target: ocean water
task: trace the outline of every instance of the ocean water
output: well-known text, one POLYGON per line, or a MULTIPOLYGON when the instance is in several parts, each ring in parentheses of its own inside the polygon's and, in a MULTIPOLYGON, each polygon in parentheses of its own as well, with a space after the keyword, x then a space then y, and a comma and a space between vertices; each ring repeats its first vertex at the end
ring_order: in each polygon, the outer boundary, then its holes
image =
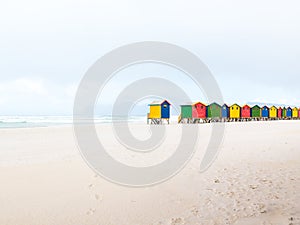
MULTIPOLYGON (((73 116, 0 116, 0 129, 3 128, 19 128, 42 127, 57 126, 68 125, 72 125, 73 121, 73 116)), ((142 122, 146 123, 146 117, 144 116, 132 116, 128 118, 120 117, 114 118, 114 121, 121 122, 142 122)), ((107 123, 112 123, 112 117, 110 116, 95 116, 94 120, 96 124, 107 123)))

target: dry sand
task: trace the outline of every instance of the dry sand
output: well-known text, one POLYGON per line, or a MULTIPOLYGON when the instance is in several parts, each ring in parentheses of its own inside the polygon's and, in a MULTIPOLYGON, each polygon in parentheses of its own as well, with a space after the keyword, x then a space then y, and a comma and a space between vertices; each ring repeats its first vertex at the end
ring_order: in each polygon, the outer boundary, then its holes
MULTIPOLYGON (((0 225, 7 225, 70 225, 98 225, 173 224, 198 224, 208 225, 212 224, 257 225, 263 224, 290 225, 300 225, 300 121, 278 121, 274 122, 226 123, 226 133, 219 156, 209 170, 204 173, 199 173, 200 162, 209 138, 210 124, 200 125, 200 142, 197 147, 197 151, 192 159, 180 173, 171 179, 157 186, 142 188, 133 188, 121 186, 111 183, 96 174, 88 167, 80 156, 71 127, 34 128, 22 129, 0 129, 0 225)), ((110 137, 111 125, 99 125, 98 130, 103 134, 102 139, 109 147, 113 156, 120 156, 119 160, 131 164, 141 162, 153 164, 151 160, 121 151, 123 147, 110 137)), ((167 137, 161 149, 168 149, 170 152, 158 150, 157 154, 153 153, 150 157, 162 160, 172 154, 178 135, 180 135, 180 125, 173 124, 167 127, 167 137)), ((146 125, 134 124, 131 129, 135 135, 146 138, 149 133, 146 125)))

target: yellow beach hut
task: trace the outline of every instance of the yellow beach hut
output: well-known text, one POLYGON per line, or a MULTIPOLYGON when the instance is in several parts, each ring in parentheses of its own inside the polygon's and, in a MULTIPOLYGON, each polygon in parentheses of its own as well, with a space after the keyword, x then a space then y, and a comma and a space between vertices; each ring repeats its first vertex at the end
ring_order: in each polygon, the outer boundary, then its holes
POLYGON ((166 100, 162 100, 164 101, 155 101, 150 104, 149 103, 150 108, 150 112, 148 114, 148 119, 147 117, 148 124, 150 119, 151 123, 152 124, 162 124, 163 120, 166 120, 169 124, 170 112, 170 103, 166 100))
POLYGON ((234 104, 230 106, 230 118, 235 119, 239 119, 241 116, 241 108, 238 104, 234 104))
POLYGON ((269 116, 272 120, 273 119, 277 118, 278 114, 277 116, 278 109, 274 106, 272 106, 269 111, 269 116))
POLYGON ((296 106, 294 109, 293 107, 292 114, 293 119, 294 118, 298 118, 298 109, 296 106))

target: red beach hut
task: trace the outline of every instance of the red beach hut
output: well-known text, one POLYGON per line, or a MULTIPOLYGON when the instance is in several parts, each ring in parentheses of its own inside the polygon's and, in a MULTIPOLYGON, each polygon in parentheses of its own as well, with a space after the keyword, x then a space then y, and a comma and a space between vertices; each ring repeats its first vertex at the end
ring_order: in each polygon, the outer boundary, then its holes
POLYGON ((282 114, 283 110, 281 107, 279 107, 277 113, 278 114, 278 118, 282 118, 282 114))
POLYGON ((298 116, 300 119, 300 107, 298 110, 298 116))
POLYGON ((192 110, 193 119, 194 118, 200 119, 204 119, 208 116, 207 115, 206 105, 200 102, 198 102, 194 104, 192 110))
POLYGON ((248 105, 244 105, 241 110, 242 119, 243 118, 250 118, 251 116, 251 107, 248 105))

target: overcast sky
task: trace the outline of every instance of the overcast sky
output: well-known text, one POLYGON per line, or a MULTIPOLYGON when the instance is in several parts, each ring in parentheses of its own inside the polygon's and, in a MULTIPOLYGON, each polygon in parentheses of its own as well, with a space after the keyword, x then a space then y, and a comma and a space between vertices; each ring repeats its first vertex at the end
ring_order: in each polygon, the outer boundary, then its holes
MULTIPOLYGON (((226 102, 230 103, 237 102, 241 104, 255 101, 295 105, 300 106, 300 33, 300 1, 253 0, 249 1, 212 0, 178 1, 174 0, 156 1, 137 1, 65 0, 38 1, 32 0, 22 1, 11 0, 1 2, 0 13, 0 115, 71 115, 76 88, 88 68, 99 58, 113 49, 129 43, 148 40, 169 42, 185 48, 195 53, 209 68, 218 82, 226 102)), ((203 96, 190 80, 186 79, 180 72, 157 65, 140 65, 119 74, 108 85, 99 101, 108 108, 118 94, 115 90, 120 90, 133 81, 148 76, 162 76, 182 86, 194 100, 202 100, 203 96)))

